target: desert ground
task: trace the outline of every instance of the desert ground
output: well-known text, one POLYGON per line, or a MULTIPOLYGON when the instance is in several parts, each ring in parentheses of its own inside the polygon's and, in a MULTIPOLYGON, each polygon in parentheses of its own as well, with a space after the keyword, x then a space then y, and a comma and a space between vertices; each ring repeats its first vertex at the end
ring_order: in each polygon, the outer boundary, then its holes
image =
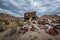
POLYGON ((31 31, 27 31, 27 32, 23 34, 17 34, 19 33, 15 32, 16 28, 15 27, 11 29, 6 30, 8 31, 2 32, 0 34, 0 40, 60 40, 60 30, 58 30, 59 34, 55 36, 53 36, 47 33, 43 30, 39 31, 41 32, 31 31))

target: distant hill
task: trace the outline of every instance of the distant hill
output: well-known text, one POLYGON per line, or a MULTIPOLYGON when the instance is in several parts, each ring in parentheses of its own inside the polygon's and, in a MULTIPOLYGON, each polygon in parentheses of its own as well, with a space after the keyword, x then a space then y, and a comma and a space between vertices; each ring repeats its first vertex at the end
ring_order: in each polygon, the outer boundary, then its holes
POLYGON ((21 19, 17 17, 14 17, 14 16, 4 13, 0 13, 0 19, 8 19, 9 20, 14 19, 12 20, 17 19, 21 19))
POLYGON ((39 18, 40 19, 58 19, 56 20, 60 19, 60 16, 56 15, 44 15, 39 18))

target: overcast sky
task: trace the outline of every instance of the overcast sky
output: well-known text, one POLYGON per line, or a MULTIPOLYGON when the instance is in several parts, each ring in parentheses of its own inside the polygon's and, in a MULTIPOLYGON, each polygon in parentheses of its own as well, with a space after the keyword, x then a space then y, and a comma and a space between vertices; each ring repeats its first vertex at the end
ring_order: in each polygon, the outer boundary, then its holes
POLYGON ((37 16, 41 16, 47 14, 56 14, 60 15, 60 0, 0 0, 0 12, 7 13, 17 17, 22 17, 26 11, 27 12, 36 11, 37 15, 37 16))

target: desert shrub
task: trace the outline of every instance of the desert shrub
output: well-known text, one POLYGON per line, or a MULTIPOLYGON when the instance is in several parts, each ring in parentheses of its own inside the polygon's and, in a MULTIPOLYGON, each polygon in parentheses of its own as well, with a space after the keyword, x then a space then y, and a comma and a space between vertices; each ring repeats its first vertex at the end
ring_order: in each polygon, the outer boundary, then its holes
POLYGON ((52 23, 60 23, 60 20, 52 20, 52 23))
POLYGON ((3 26, 0 22, 0 32, 4 31, 3 26))
POLYGON ((52 23, 55 23, 57 21, 53 20, 52 19, 52 23))
POLYGON ((29 24, 30 24, 29 20, 25 21, 29 24))
POLYGON ((0 28, 2 26, 1 22, 0 24, 0 28))
POLYGON ((22 20, 21 22, 18 18, 16 21, 16 23, 18 26, 22 26, 23 25, 22 20))
POLYGON ((5 25, 9 25, 9 24, 8 20, 4 20, 5 24, 5 25))

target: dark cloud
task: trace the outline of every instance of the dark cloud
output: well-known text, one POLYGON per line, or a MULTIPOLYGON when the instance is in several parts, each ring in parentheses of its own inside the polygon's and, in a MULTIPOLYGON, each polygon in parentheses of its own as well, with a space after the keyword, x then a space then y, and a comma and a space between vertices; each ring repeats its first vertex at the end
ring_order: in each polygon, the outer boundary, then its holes
POLYGON ((20 14, 20 17, 23 16, 23 15, 25 12, 36 11, 38 16, 40 16, 46 14, 60 14, 60 0, 0 0, 0 12, 3 11, 1 12, 5 12, 5 10, 8 10, 6 12, 9 11, 13 14, 11 15, 16 15, 16 13, 18 17, 20 14), (1 9, 2 9, 2 10, 1 11, 1 9))

